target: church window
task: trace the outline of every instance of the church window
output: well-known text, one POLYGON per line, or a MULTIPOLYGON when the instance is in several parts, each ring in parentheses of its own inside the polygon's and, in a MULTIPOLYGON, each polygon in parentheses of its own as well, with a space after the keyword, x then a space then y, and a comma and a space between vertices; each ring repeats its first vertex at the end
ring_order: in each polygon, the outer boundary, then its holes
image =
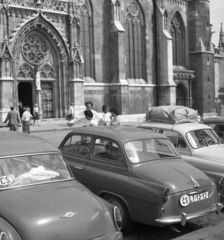
POLYGON ((84 60, 84 77, 92 77, 93 79, 93 71, 92 52, 92 17, 90 8, 89 3, 87 0, 82 0, 84 1, 76 1, 81 3, 79 7, 80 11, 79 10, 80 24, 80 44, 84 60))
POLYGON ((118 0, 115 2, 114 9, 114 20, 116 21, 120 21, 121 19, 120 7, 120 3, 118 0))
POLYGON ((144 38, 145 40, 144 31, 144 24, 143 15, 139 5, 136 1, 137 0, 131 0, 127 8, 126 16, 125 33, 126 45, 125 43, 126 57, 126 74, 127 78, 138 79, 144 79, 144 63, 145 59, 144 50, 144 43, 145 45, 144 38))
POLYGON ((179 13, 176 13, 173 18, 171 22, 171 33, 173 40, 173 65, 180 66, 185 66, 186 51, 185 50, 185 30, 183 22, 181 17, 179 13))
POLYGON ((164 29, 167 30, 168 28, 168 14, 166 10, 165 9, 164 16, 164 29))

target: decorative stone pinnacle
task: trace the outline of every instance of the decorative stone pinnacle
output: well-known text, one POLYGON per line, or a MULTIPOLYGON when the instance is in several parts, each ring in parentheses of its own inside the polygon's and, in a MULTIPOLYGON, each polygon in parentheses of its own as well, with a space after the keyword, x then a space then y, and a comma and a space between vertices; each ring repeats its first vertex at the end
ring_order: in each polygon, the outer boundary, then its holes
POLYGON ((36 4, 38 8, 39 8, 42 4, 41 0, 37 0, 37 3, 36 4))

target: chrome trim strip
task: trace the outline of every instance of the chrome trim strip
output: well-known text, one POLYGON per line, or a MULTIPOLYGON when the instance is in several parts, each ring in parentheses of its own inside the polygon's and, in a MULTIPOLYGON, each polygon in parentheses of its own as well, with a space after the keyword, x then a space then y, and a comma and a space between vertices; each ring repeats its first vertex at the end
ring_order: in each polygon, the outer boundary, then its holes
POLYGON ((34 153, 25 154, 13 155, 0 156, 0 159, 6 158, 19 157, 32 156, 36 155, 34 156, 39 155, 47 155, 51 154, 49 155, 56 154, 61 155, 63 154, 59 151, 57 152, 56 150, 55 152, 51 152, 37 153, 34 152, 34 153))
POLYGON ((176 223, 180 223, 184 224, 185 221, 195 218, 203 216, 213 212, 216 212, 218 215, 223 207, 223 204, 219 203, 218 203, 216 204, 215 204, 211 207, 205 210, 190 214, 187 215, 187 214, 183 212, 182 215, 172 216, 162 218, 158 219, 155 220, 155 222, 165 225, 173 224, 176 223))

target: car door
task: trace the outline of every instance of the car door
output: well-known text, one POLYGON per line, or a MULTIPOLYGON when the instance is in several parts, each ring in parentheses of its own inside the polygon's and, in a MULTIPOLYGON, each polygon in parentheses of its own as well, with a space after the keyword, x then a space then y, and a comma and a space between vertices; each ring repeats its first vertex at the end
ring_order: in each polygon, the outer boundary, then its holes
POLYGON ((178 133, 178 132, 166 130, 161 130, 161 128, 159 132, 163 134, 169 138, 174 145, 177 151, 182 157, 186 162, 190 163, 192 162, 192 158, 193 156, 190 147, 189 148, 188 143, 182 134, 178 133))
POLYGON ((83 172, 85 168, 88 161, 89 157, 91 142, 91 136, 78 134, 70 134, 65 140, 60 147, 60 148, 65 159, 70 168, 74 175, 77 180, 82 183, 83 179, 83 172))
POLYGON ((118 195, 130 194, 129 172, 127 164, 125 160, 124 155, 120 146, 115 142, 113 140, 100 137, 98 137, 93 141, 93 145, 88 164, 85 169, 83 181, 83 184, 96 194, 98 195, 102 192, 114 193, 118 195))

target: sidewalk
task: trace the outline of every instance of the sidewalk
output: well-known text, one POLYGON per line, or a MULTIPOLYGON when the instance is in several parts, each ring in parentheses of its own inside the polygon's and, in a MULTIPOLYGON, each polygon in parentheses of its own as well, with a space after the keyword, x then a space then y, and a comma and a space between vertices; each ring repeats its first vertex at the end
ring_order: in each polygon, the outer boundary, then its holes
MULTIPOLYGON (((43 124, 40 126, 34 125, 36 126, 30 126, 30 129, 31 133, 38 132, 45 132, 58 131, 62 131, 66 130, 70 131, 76 127, 82 126, 77 124, 71 127, 70 128, 67 124, 67 122, 63 122, 65 123, 59 123, 43 124)), ((122 126, 133 126, 138 125, 138 123, 132 122, 124 122, 123 121, 122 126)), ((0 128, 0 132, 5 132, 9 131, 9 128, 7 127, 3 127, 5 128, 0 128)), ((19 131, 17 132, 22 132, 22 127, 19 127, 19 131)))

